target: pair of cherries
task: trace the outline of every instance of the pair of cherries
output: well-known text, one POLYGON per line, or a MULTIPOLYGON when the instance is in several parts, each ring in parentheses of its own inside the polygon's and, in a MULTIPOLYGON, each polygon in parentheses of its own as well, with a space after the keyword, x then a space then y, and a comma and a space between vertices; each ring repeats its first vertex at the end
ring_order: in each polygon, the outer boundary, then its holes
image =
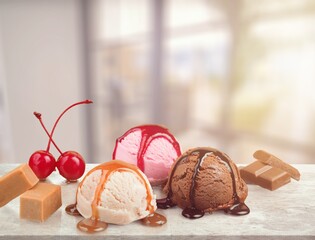
POLYGON ((62 152, 56 144, 53 139, 53 134, 58 123, 61 118, 68 110, 77 105, 83 104, 87 104, 94 103, 90 100, 86 100, 84 101, 78 102, 70 106, 63 111, 57 119, 50 134, 43 123, 42 118, 40 113, 34 112, 34 114, 40 122, 42 126, 49 138, 48 144, 46 150, 40 150, 33 153, 30 157, 29 161, 29 165, 33 171, 40 180, 44 180, 57 168, 61 176, 62 176, 69 181, 75 181, 83 175, 85 171, 85 162, 83 158, 79 153, 74 151, 70 151, 62 152), (60 154, 58 160, 56 161, 53 155, 49 152, 51 143, 54 145, 60 154))

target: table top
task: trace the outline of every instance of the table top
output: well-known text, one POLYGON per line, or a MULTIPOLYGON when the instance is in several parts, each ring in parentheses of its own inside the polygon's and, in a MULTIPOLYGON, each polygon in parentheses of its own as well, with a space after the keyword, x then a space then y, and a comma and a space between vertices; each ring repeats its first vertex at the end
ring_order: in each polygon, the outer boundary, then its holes
MULTIPOLYGON (((252 212, 248 215, 238 217, 227 215, 222 211, 218 211, 211 214, 206 214, 203 218, 192 220, 186 218, 181 215, 181 209, 177 207, 165 210, 158 209, 157 212, 161 213, 167 217, 168 223, 162 226, 153 228, 145 226, 137 221, 127 225, 110 225, 105 231, 94 234, 90 234, 79 231, 76 227, 77 222, 83 218, 67 215, 64 208, 75 201, 75 194, 78 183, 67 184, 63 178, 55 171, 46 181, 62 185, 62 207, 55 212, 49 219, 42 223, 19 219, 19 198, 15 199, 0 209, 0 239, 82 239, 160 239, 255 239, 315 239, 315 164, 300 164, 295 166, 301 173, 301 178, 299 182, 293 180, 288 184, 275 191, 270 191, 255 185, 248 185, 249 193, 246 202, 252 212)), ((16 164, 0 164, 0 177, 16 167, 16 164)), ((87 164, 87 170, 93 168, 96 164, 87 164)))

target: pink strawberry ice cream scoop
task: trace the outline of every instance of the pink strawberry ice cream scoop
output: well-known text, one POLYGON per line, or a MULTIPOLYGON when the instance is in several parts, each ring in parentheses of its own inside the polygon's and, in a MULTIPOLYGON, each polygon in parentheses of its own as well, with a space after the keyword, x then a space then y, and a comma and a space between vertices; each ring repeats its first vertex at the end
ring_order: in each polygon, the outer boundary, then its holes
POLYGON ((142 126, 133 127, 115 141, 116 143, 112 158, 115 159, 124 161, 138 166, 147 177, 152 185, 158 185, 166 182, 170 168, 174 162, 181 153, 179 144, 173 135, 169 131, 168 129, 158 125, 140 125, 142 126))

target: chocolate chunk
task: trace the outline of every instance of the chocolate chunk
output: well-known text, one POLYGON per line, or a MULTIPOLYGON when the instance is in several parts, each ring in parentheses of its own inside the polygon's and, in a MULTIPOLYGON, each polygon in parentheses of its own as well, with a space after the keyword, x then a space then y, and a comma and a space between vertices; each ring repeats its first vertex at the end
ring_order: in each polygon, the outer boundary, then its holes
POLYGON ((283 161, 275 156, 263 150, 258 150, 253 154, 254 158, 260 161, 265 164, 281 169, 289 174, 294 179, 298 181, 300 180, 300 175, 299 171, 287 163, 283 161))
POLYGON ((262 187, 273 191, 286 184, 290 182, 291 178, 290 174, 281 169, 267 165, 259 161, 256 161, 241 169, 240 168, 240 172, 241 176, 246 183, 249 183, 256 184, 262 187))

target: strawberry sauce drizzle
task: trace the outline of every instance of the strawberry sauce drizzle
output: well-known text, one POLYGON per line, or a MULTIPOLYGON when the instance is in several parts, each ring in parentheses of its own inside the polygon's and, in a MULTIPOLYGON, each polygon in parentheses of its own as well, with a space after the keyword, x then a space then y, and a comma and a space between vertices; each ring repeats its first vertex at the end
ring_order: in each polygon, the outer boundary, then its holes
POLYGON ((168 129, 159 125, 142 125, 130 129, 122 136, 117 139, 115 147, 112 158, 115 159, 118 143, 122 142, 124 138, 133 132, 141 130, 141 140, 140 145, 137 156, 137 166, 143 173, 145 170, 145 164, 144 160, 145 154, 152 141, 158 138, 162 138, 168 141, 174 148, 178 157, 179 156, 181 155, 181 152, 179 144, 175 138, 169 131, 168 129))

